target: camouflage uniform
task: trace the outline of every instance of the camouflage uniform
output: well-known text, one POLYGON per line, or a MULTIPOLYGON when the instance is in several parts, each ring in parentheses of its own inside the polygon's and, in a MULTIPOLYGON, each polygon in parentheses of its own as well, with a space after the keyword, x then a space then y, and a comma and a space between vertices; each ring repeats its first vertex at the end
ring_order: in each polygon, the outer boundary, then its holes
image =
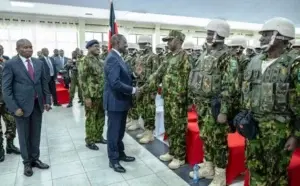
POLYGON ((72 64, 67 64, 66 67, 68 71, 71 71, 71 86, 69 91, 70 95, 70 98, 68 107, 72 106, 72 104, 76 90, 76 86, 78 92, 79 102, 83 103, 83 100, 80 86, 79 82, 78 71, 79 60, 76 60, 72 61, 72 64))
MULTIPOLYGON (((209 186, 226 186, 226 168, 229 154, 228 149, 227 136, 230 130, 228 123, 220 123, 216 120, 220 114, 225 114, 228 118, 231 114, 233 103, 232 95, 236 94, 235 82, 236 82, 237 64, 231 63, 231 55, 227 47, 224 43, 224 38, 228 37, 230 33, 230 28, 227 22, 222 20, 213 20, 207 25, 208 34, 208 38, 213 38, 210 45, 209 50, 204 51, 196 63, 190 74, 189 81, 189 100, 190 104, 194 103, 196 105, 198 116, 198 123, 202 140, 203 138, 205 153, 204 152, 205 161, 204 166, 200 168, 198 173, 201 178, 214 179, 209 186)), ((190 177, 193 177, 193 172, 190 172, 190 177)))
POLYGON ((197 60, 197 57, 196 59, 193 51, 194 47, 194 44, 190 42, 187 42, 183 44, 183 48, 187 53, 189 57, 189 61, 191 65, 192 69, 194 67, 197 60))
POLYGON ((98 139, 103 139, 102 135, 105 122, 105 112, 102 105, 103 100, 102 96, 104 95, 102 94, 104 87, 104 65, 103 60, 101 60, 99 56, 95 56, 91 54, 89 54, 82 59, 79 70, 80 79, 82 87, 82 92, 85 99, 90 98, 92 102, 92 107, 88 109, 85 105, 86 117, 85 125, 86 131, 86 136, 85 140, 87 144, 93 144, 100 140, 98 139))
MULTIPOLYGON (((156 114, 155 109, 156 111, 155 102, 155 96, 157 92, 157 88, 156 90, 151 90, 142 95, 137 98, 137 108, 138 112, 142 117, 144 121, 145 133, 144 137, 139 141, 142 143, 149 143, 149 141, 153 141, 154 140, 153 135, 153 131, 155 127, 155 116, 156 114)), ((138 87, 142 87, 145 83, 151 74, 153 74, 158 68, 158 63, 156 54, 152 52, 151 48, 147 48, 137 57, 136 62, 136 67, 140 66, 143 70, 142 75, 141 73, 137 79, 137 85, 138 87)))
POLYGON ((295 58, 299 56, 300 56, 300 40, 296 40, 294 44, 292 46, 291 50, 289 51, 289 55, 290 55, 295 58))
MULTIPOLYGON (((187 121, 187 93, 188 77, 190 70, 189 58, 184 50, 181 49, 176 53, 171 52, 166 55, 165 59, 156 72, 150 76, 148 82, 145 86, 145 89, 149 89, 155 91, 157 90, 157 86, 162 82, 162 94, 164 101, 164 111, 165 123, 164 123, 169 142, 169 153, 159 156, 162 161, 173 161, 168 165, 172 169, 180 168, 179 167, 184 164, 185 160, 186 153, 185 142, 185 136, 187 121)), ((172 39, 178 39, 184 42, 185 35, 178 31, 172 30, 167 38, 164 38, 164 41, 172 39)))
POLYGON ((100 59, 104 61, 105 61, 106 58, 108 54, 108 51, 104 51, 106 52, 102 52, 100 55, 100 59))
MULTIPOLYGON (((259 132, 254 140, 247 140, 246 156, 247 162, 247 167, 250 173, 250 186, 288 186, 288 173, 287 168, 289 164, 292 152, 283 149, 287 140, 290 136, 300 137, 300 128, 294 120, 294 117, 300 115, 300 88, 299 84, 300 80, 299 75, 300 62, 291 57, 285 51, 279 58, 269 60, 267 54, 261 54, 253 58, 245 71, 242 86, 242 102, 243 108, 252 111, 254 119, 258 122, 259 132), (264 63, 272 63, 265 66, 264 63)), ((281 36, 290 38, 294 37, 295 32, 295 28, 291 22, 283 18, 273 18, 265 23, 261 31, 269 32, 274 30, 273 35, 278 32, 281 36)))
MULTIPOLYGON (((5 104, 2 97, 2 92, 1 90, 0 95, 0 120, 2 116, 2 118, 5 124, 6 132, 5 131, 5 136, 7 140, 7 144, 6 151, 9 155, 11 153, 20 154, 20 152, 13 144, 14 139, 16 136, 16 125, 14 117, 8 112, 5 106, 5 104)), ((0 162, 4 161, 4 153, 5 155, 3 144, 3 133, 1 123, 0 125, 0 162)), ((0 59, 0 82, 2 79, 2 72, 3 64, 5 60, 1 58, 0 59)), ((2 90, 2 84, 1 86, 0 84, 0 89, 2 90)))

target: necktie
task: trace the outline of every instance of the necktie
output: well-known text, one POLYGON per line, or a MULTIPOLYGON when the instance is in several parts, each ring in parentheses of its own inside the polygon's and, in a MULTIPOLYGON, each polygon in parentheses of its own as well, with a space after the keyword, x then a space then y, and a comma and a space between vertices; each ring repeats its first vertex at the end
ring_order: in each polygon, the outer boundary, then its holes
POLYGON ((30 76, 33 81, 34 79, 34 71, 29 59, 26 59, 27 65, 27 69, 30 76))
POLYGON ((54 74, 53 67, 49 58, 46 58, 50 71, 50 76, 53 76, 54 74))

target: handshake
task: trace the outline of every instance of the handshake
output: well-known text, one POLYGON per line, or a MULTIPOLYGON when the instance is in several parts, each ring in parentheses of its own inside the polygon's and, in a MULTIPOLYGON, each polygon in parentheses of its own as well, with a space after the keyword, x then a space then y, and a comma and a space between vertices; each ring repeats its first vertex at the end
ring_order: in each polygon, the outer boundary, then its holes
POLYGON ((135 91, 132 93, 135 94, 136 97, 138 97, 142 94, 144 90, 144 86, 140 87, 135 87, 135 91))

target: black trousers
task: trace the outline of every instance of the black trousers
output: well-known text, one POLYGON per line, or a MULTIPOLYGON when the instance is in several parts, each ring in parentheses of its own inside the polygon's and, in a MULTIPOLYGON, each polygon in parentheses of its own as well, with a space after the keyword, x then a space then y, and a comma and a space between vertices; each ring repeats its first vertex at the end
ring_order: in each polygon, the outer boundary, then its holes
POLYGON ((40 138, 41 134, 42 118, 42 112, 39 105, 38 100, 35 101, 35 102, 33 111, 30 116, 26 117, 19 117, 15 116, 16 125, 19 138, 20 149, 22 158, 24 164, 31 163, 31 162, 39 159, 40 153, 40 138))
POLYGON ((108 122, 107 137, 108 145, 107 143, 108 153, 108 157, 111 163, 115 164, 115 163, 119 162, 119 157, 125 156, 123 139, 125 132, 127 115, 128 111, 116 112, 118 111, 109 111, 107 112, 108 116, 108 122))
POLYGON ((49 85, 49 89, 51 93, 53 101, 54 104, 58 104, 57 100, 56 87, 56 83, 54 77, 52 76, 48 84, 49 85))

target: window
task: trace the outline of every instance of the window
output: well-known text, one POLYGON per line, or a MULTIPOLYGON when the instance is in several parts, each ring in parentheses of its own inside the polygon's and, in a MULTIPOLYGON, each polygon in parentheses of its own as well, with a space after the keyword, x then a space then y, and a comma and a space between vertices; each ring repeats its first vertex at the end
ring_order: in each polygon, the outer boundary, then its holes
POLYGON ((202 37, 193 37, 193 41, 192 42, 196 45, 203 45, 204 44, 206 39, 202 37))
POLYGON ((198 43, 198 39, 194 37, 193 37, 191 41, 194 45, 197 45, 198 43))
POLYGON ((135 34, 130 34, 132 35, 128 35, 128 43, 137 43, 137 38, 135 34))
POLYGON ((102 42, 102 33, 94 33, 94 39, 99 40, 97 41, 102 42))
POLYGON ((101 41, 105 41, 108 42, 108 33, 103 33, 102 37, 103 35, 103 40, 101 41))
POLYGON ((85 41, 89 41, 93 39, 94 39, 94 37, 93 33, 89 32, 85 32, 85 41))
POLYGON ((108 35, 107 33, 97 32, 85 32, 85 42, 87 42, 94 39, 98 40, 100 42, 104 41, 108 41, 108 35))
POLYGON ((60 41, 72 42, 77 40, 77 33, 75 32, 64 32, 60 31, 56 33, 56 38, 59 42, 60 41))
POLYGON ((8 36, 9 34, 7 33, 9 33, 8 30, 9 29, 1 29, 0 27, 0 40, 8 40, 9 37, 8 36))
POLYGON ((39 29, 37 32, 38 34, 36 34, 36 40, 39 41, 55 41, 56 39, 56 34, 55 30, 45 29, 46 30, 42 29, 39 29), (44 34, 39 34, 41 33, 42 33, 44 34))

